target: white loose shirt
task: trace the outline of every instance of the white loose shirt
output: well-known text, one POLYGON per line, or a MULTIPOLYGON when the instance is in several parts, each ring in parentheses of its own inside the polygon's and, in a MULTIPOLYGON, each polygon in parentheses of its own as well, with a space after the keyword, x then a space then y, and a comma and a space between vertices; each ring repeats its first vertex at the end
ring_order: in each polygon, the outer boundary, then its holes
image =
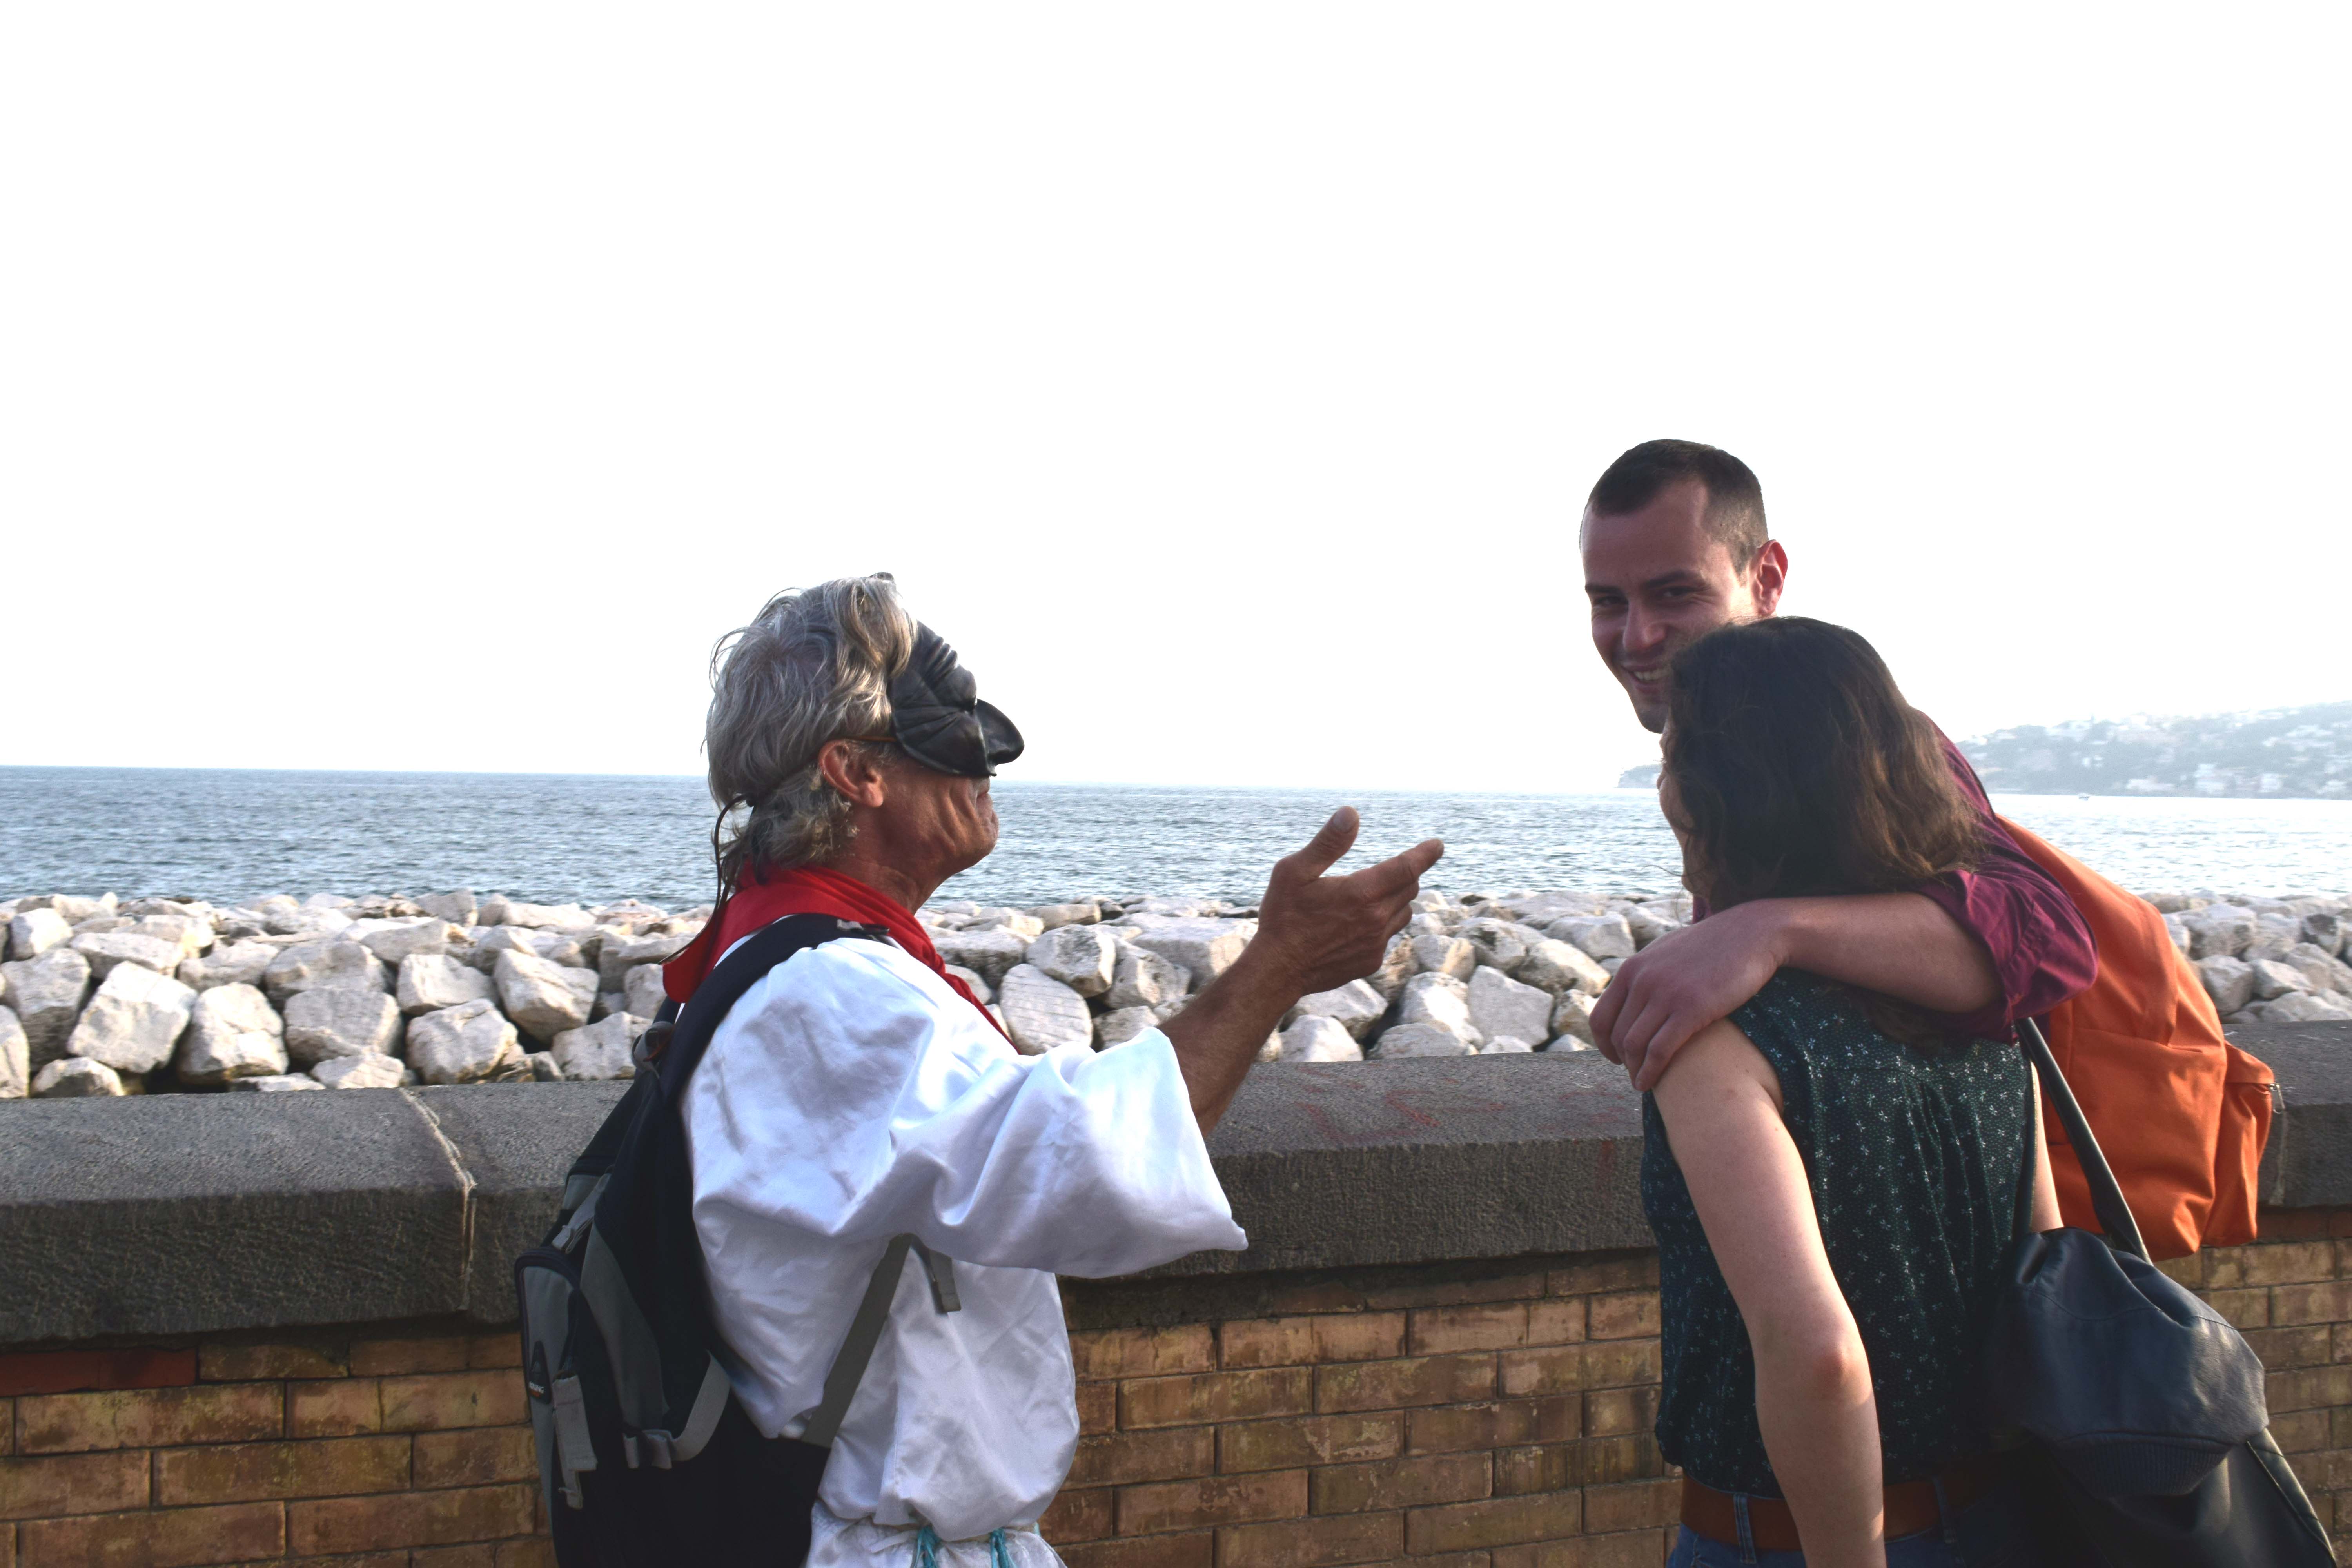
MULTIPOLYGON (((751 986, 719 1026, 688 1085, 684 1110, 694 1173, 694 1214, 719 1330, 741 1363, 736 1390, 754 1425, 767 1436, 797 1436, 891 1237, 908 1233, 954 1261, 962 1310, 939 1313, 919 1257, 908 1256, 884 1332, 841 1426, 824 1477, 811 1568, 910 1561, 910 1527, 927 1523, 947 1542, 1035 1521, 1061 1487, 1078 1436, 1074 1372, 1055 1277, 1128 1274, 1201 1250, 1246 1247, 1213 1170, 1170 1042, 1155 1029, 1098 1054, 1082 1046, 1024 1058, 937 973, 888 942, 841 938, 798 953, 751 986)), ((1017 1538, 1016 1563, 1058 1561, 1032 1533, 1017 1538)))

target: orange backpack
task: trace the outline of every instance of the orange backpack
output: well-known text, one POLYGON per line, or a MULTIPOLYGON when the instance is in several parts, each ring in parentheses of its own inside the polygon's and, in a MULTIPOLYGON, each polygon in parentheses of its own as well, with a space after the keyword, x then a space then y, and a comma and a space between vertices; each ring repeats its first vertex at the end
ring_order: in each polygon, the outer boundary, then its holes
MULTIPOLYGON (((2021 849, 2060 885, 2086 920, 2097 947, 2099 973, 2089 989, 2053 1011, 2045 1024, 2049 1043, 2118 1181, 2152 1258, 2159 1260, 2250 1241, 2256 1236, 2257 1173, 2272 1119, 2273 1074, 2266 1065, 2225 1041, 2217 1012, 2197 973, 2174 948, 2162 918, 2153 908, 2011 821, 2000 820, 2021 849)), ((2044 1114, 2063 1218, 2068 1226, 2096 1229, 2083 1173, 2053 1112, 2044 1114)))

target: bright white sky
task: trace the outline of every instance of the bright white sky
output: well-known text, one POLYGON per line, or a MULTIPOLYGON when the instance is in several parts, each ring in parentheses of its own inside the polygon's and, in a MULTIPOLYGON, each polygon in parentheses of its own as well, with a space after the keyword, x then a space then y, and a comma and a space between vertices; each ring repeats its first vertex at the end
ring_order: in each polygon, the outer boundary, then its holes
POLYGON ((887 568, 1030 736, 1025 778, 1536 790, 1601 786, 1654 752, 1590 648, 1573 540, 1582 494, 1624 446, 1664 434, 1717 442, 1755 466, 1794 567, 1787 608, 1856 626, 1951 733, 2078 716, 2237 709, 2352 697, 2348 619, 2346 8, 1311 5, 16 5, 0 30, 0 579, 10 671, 0 763, 697 773, 708 646, 779 586, 887 568))

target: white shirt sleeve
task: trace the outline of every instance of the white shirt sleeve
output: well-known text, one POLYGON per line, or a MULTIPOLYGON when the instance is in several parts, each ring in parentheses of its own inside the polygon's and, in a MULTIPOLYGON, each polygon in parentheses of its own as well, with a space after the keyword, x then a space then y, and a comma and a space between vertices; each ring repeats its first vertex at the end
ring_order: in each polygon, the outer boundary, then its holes
POLYGON ((1202 1250, 1246 1247, 1212 1167, 1170 1041, 1156 1030, 1099 1053, 1080 1046, 1025 1058, 929 969, 890 944, 845 938, 800 952, 748 991, 718 1029, 688 1089, 697 1223, 708 1247, 741 1225, 782 1224, 837 1241, 874 1240, 906 1232, 959 1261, 1088 1277, 1127 1274, 1202 1250))

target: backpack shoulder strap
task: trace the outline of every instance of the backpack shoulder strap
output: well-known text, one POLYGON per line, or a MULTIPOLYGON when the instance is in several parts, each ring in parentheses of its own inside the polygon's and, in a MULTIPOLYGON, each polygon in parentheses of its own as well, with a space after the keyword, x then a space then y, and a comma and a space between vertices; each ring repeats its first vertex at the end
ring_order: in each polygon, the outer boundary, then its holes
POLYGON ((640 1068, 653 1067, 676 1093, 695 1068, 719 1024, 745 993, 774 968, 805 949, 845 936, 884 939, 886 931, 834 916, 814 913, 790 916, 772 922, 737 944, 699 984, 689 1001, 670 1018, 658 1020, 641 1036, 635 1051, 640 1068))

